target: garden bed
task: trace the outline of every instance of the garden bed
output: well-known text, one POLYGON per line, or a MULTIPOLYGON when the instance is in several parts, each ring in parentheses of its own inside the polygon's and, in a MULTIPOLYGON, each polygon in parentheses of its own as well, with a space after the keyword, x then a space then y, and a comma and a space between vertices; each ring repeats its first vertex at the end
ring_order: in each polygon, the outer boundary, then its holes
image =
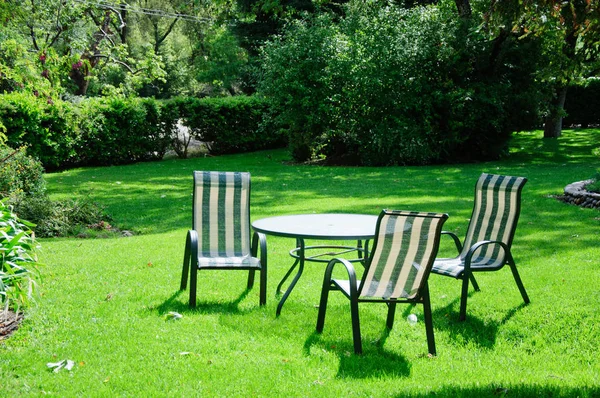
POLYGON ((583 181, 575 182, 566 186, 564 190, 564 195, 560 196, 559 200, 582 207, 600 209, 600 194, 598 193, 587 191, 585 187, 594 180, 585 180, 583 181))

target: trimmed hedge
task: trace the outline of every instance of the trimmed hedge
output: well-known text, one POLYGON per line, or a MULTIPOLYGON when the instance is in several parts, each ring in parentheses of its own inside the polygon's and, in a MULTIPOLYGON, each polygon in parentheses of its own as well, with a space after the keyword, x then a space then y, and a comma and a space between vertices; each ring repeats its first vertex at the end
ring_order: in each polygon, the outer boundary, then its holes
POLYGON ((23 146, 28 146, 27 153, 39 159, 46 169, 56 169, 67 163, 73 162, 77 155, 74 150, 77 137, 74 110, 71 104, 61 101, 53 101, 26 93, 15 92, 8 94, 0 95, 0 122, 6 129, 7 145, 16 148, 23 146))
POLYGON ((79 158, 79 163, 85 165, 101 165, 124 164, 141 161, 156 160, 162 159, 169 146, 170 140, 169 131, 165 129, 161 119, 160 107, 157 101, 145 99, 106 98, 108 99, 90 99, 82 103, 79 125, 81 137, 76 150, 79 158))
POLYGON ((47 171, 89 165, 113 165, 162 159, 168 149, 172 149, 181 157, 187 157, 187 151, 181 151, 178 122, 190 128, 191 134, 197 139, 206 142, 210 152, 214 154, 237 153, 271 148, 285 145, 285 139, 280 135, 270 135, 259 131, 259 125, 266 110, 266 103, 257 97, 232 97, 215 99, 180 98, 162 102, 152 99, 126 98, 116 97, 83 99, 77 102, 50 101, 25 93, 0 94, 0 124, 6 128, 7 144, 14 147, 27 146, 27 153, 39 159, 47 171))
POLYGON ((269 110, 266 102, 258 97, 238 96, 234 97, 197 99, 191 98, 182 101, 185 118, 185 125, 189 128, 196 139, 206 143, 210 154, 226 154, 248 152, 286 146, 286 137, 282 134, 265 134, 259 128, 264 114, 269 110))

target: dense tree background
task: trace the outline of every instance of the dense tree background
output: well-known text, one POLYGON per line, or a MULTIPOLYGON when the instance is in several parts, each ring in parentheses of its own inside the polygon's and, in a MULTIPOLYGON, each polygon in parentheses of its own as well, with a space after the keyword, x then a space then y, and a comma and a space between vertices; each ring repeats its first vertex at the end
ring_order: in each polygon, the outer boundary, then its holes
POLYGON ((82 97, 150 97, 166 99, 178 96, 207 97, 227 97, 257 93, 271 104, 262 124, 263 131, 275 130, 287 133, 296 160, 324 157, 341 163, 390 164, 489 159, 502 156, 511 133, 523 129, 544 126, 546 138, 559 136, 568 89, 575 84, 583 86, 600 75, 600 11, 596 0, 507 0, 143 0, 0 0, 0 93, 27 92, 50 104, 59 100, 75 101, 82 97))

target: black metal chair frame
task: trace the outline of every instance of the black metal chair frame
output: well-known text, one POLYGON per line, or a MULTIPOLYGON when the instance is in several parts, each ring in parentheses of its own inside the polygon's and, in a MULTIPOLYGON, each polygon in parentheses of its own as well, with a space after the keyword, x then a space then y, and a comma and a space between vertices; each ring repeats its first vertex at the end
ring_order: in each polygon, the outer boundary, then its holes
MULTIPOLYGON (((350 300, 354 352, 358 355, 362 354, 362 344, 358 303, 384 303, 388 306, 386 322, 386 327, 392 330, 394 322, 397 303, 416 304, 423 304, 424 317, 429 355, 436 356, 436 351, 428 279, 435 256, 435 252, 428 265, 424 265, 429 268, 423 277, 418 293, 413 299, 358 298, 363 287, 362 279, 359 285, 354 267, 348 260, 340 258, 332 259, 327 266, 322 286, 316 330, 319 334, 323 332, 327 305, 330 291, 340 291, 350 300), (350 292, 348 293, 331 277, 336 264, 342 264, 347 271, 350 292)), ((377 225, 373 248, 367 260, 364 273, 365 275, 372 262, 374 254, 377 250, 381 218, 388 211, 384 210, 380 215, 377 225)), ((435 237, 436 252, 440 242, 440 231, 435 237)))
POLYGON ((252 289, 254 285, 255 273, 258 269, 260 273, 260 282, 259 305, 266 305, 267 276, 267 244, 265 235, 254 231, 252 239, 251 255, 256 258, 257 254, 258 244, 260 244, 260 260, 261 268, 259 269, 252 267, 230 267, 218 266, 208 267, 204 266, 200 268, 198 265, 198 240, 197 231, 193 230, 189 230, 187 234, 186 241, 183 265, 180 290, 186 290, 189 275, 190 286, 189 299, 189 304, 190 308, 195 308, 197 299, 197 275, 199 270, 249 270, 247 285, 247 289, 252 289))
MULTIPOLYGON (((231 266, 215 265, 213 266, 199 265, 199 247, 198 232, 194 229, 192 229, 187 232, 181 280, 180 290, 184 290, 187 288, 188 276, 190 281, 189 304, 190 308, 196 308, 197 290, 197 275, 199 270, 245 270, 249 271, 247 283, 247 289, 251 289, 254 285, 255 275, 256 270, 260 272, 260 282, 259 305, 266 305, 267 277, 267 243, 265 234, 257 232, 253 232, 250 249, 250 255, 255 258, 258 256, 257 250, 260 245, 260 266, 231 266)), ((248 173, 248 207, 247 211, 248 227, 250 232, 250 195, 251 191, 250 176, 248 173)), ((196 181, 194 180, 193 198, 192 201, 194 215, 196 199, 196 181)), ((194 179, 196 178, 196 174, 194 174, 194 179)), ((193 224, 192 228, 196 228, 193 224)))
MULTIPOLYGON (((530 300, 517 270, 515 262, 511 252, 512 241, 514 237, 520 214, 521 204, 521 191, 527 180, 525 178, 523 183, 519 188, 517 193, 518 197, 516 201, 515 220, 509 233, 509 238, 507 243, 496 240, 485 240, 477 242, 470 247, 464 259, 464 271, 455 278, 462 280, 459 320, 463 322, 466 318, 466 312, 469 282, 470 281, 475 291, 479 292, 480 288, 473 274, 475 272, 489 272, 501 270, 506 264, 510 267, 511 271, 525 304, 529 304, 530 300), (499 245, 502 249, 503 259, 500 265, 491 267, 485 267, 481 266, 475 267, 471 267, 472 259, 477 250, 490 245, 499 245)), ((448 231, 442 231, 442 236, 450 236, 454 242, 458 253, 462 253, 463 249, 463 245, 458 237, 454 232, 448 231)), ((471 221, 475 213, 475 205, 471 215, 471 221)), ((474 191, 477 192, 477 184, 474 191)), ((443 274, 437 273, 440 275, 447 276, 443 274)))

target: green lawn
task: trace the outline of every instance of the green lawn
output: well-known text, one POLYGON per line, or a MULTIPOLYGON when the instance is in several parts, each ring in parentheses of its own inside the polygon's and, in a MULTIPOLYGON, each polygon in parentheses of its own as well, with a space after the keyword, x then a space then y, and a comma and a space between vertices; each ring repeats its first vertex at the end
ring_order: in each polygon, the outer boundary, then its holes
MULTIPOLYGON (((367 168, 290 165, 286 151, 270 151, 243 155, 175 160, 116 167, 78 169, 46 176, 52 198, 89 197, 105 206, 120 228, 133 230, 137 235, 127 238, 87 240, 75 239, 42 240, 43 282, 37 305, 30 309, 21 328, 7 341, 0 343, 0 396, 213 396, 360 396, 389 397, 438 395, 443 396, 600 396, 600 288, 600 212, 564 204, 553 198, 569 183, 589 178, 600 168, 600 157, 593 152, 600 147, 600 130, 567 130, 559 140, 545 142, 539 132, 517 134, 509 158, 495 162, 418 167, 367 168), (428 358, 421 307, 399 306, 394 330, 385 331, 385 305, 361 306, 364 356, 353 356, 350 317, 347 300, 332 294, 323 335, 314 334, 324 266, 311 263, 278 317, 274 317, 277 301, 275 287, 291 263, 288 253, 293 240, 269 237, 269 280, 267 306, 258 307, 258 286, 246 293, 244 271, 199 272, 198 309, 187 308, 187 292, 178 292, 186 230, 191 224, 192 170, 238 170, 252 173, 252 219, 284 214, 338 212, 378 214, 382 208, 445 212, 451 215, 444 227, 463 236, 470 216, 474 183, 482 172, 527 176, 521 216, 512 250, 532 304, 525 306, 508 268, 478 276, 481 292, 471 292, 466 323, 457 322, 460 282, 434 275, 429 278, 438 357, 428 358), (71 358, 76 364, 72 371, 50 372, 45 363, 71 358), (169 311, 182 313, 182 320, 165 320, 169 311), (412 312, 421 320, 413 327, 405 319, 412 312)), ((453 255, 450 242, 444 242, 441 255, 453 255)))

